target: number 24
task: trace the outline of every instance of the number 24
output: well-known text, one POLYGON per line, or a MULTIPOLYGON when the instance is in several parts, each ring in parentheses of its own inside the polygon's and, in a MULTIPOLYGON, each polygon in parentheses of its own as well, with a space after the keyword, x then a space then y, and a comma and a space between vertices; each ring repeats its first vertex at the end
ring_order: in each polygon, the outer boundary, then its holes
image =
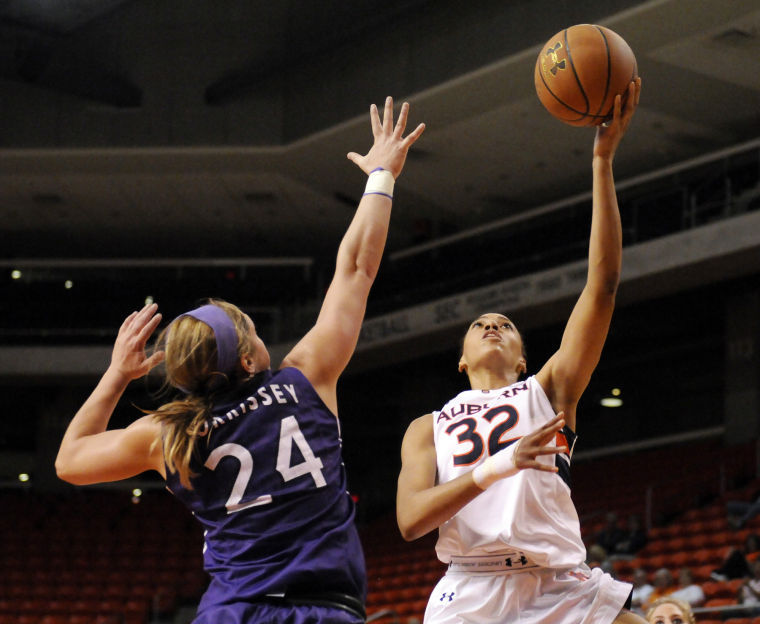
MULTIPOLYGON (((295 416, 288 416, 281 421, 279 444, 276 468, 285 482, 292 480, 303 475, 310 474, 317 488, 324 487, 326 482, 321 470, 323 466, 321 459, 315 456, 302 433, 295 416), (300 464, 290 465, 292 444, 295 443, 304 459, 300 464)), ((240 465, 231 493, 225 505, 228 515, 250 507, 272 503, 272 495, 262 495, 251 501, 240 503, 253 474, 254 462, 251 453, 244 446, 234 443, 227 443, 216 448, 209 455, 204 465, 211 470, 215 470, 221 459, 230 456, 237 458, 240 465)))

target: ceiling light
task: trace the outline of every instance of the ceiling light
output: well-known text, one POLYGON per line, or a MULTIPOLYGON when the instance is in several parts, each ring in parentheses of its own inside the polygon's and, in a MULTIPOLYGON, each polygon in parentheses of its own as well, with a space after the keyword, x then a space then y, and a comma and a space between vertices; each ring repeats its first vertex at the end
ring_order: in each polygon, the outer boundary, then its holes
POLYGON ((64 284, 64 287, 67 289, 71 289, 73 286, 73 281, 71 280, 66 280, 64 284))
POLYGON ((22 274, 20 270, 16 269, 12 271, 11 274, 12 279, 16 280, 21 278, 22 274))
POLYGON ((611 408, 618 407, 622 406, 623 402, 619 397, 615 397, 609 396, 611 397, 605 397, 601 399, 600 404, 605 407, 609 407, 611 408))
POLYGON ((22 482, 27 482, 31 479, 30 478, 29 474, 25 473, 20 473, 18 476, 18 480, 22 482))

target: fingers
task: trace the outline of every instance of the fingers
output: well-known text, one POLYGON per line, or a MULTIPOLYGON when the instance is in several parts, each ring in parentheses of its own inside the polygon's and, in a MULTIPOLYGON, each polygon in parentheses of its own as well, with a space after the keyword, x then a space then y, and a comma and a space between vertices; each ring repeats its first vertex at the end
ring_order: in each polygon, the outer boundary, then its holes
POLYGON ((381 124, 377 107, 375 104, 371 104, 370 109, 371 125, 373 136, 376 138, 382 131, 382 124, 381 124))
POLYGON ((415 130, 411 133, 403 140, 402 145, 403 149, 407 149, 421 136, 424 131, 426 127, 424 123, 420 123, 415 130))
POLYGON ((555 417, 540 428, 534 432, 542 438, 548 435, 553 435, 565 426, 564 412, 559 412, 555 417))
POLYGON ((165 358, 165 351, 158 351, 153 354, 146 360, 145 364, 148 370, 150 370, 161 363, 165 358))
MULTIPOLYGON (((140 311, 132 312, 125 320, 119 330, 120 335, 127 332, 139 343, 144 344, 162 320, 162 314, 156 313, 158 306, 154 303, 145 305, 140 311)), ((129 338, 125 334, 124 339, 129 338)))
POLYGON ((126 329, 132 323, 133 319, 137 316, 138 312, 134 311, 128 316, 127 316, 120 327, 119 332, 120 333, 126 329))
POLYGON ((383 131, 390 135, 393 125, 393 101, 392 97, 388 96, 385 101, 385 107, 383 115, 383 131))
POLYGON ((142 328, 138 333, 137 337, 140 343, 144 344, 151 335, 162 320, 162 316, 159 312, 149 320, 142 328))
POLYGON ((635 82, 635 88, 634 92, 635 94, 634 103, 636 107, 638 106, 640 98, 642 81, 641 77, 637 77, 636 81, 635 82))
POLYGON ((559 446, 541 446, 535 451, 535 455, 546 455, 566 453, 568 452, 568 448, 565 446, 557 447, 559 446))
POLYGON ((633 115, 638 106, 640 95, 641 79, 637 78, 636 80, 629 83, 625 106, 623 106, 621 102, 623 120, 627 123, 633 115))
POLYGON ((147 304, 139 311, 135 311, 130 314, 121 325, 119 332, 121 332, 129 328, 135 323, 140 324, 146 316, 150 316, 157 307, 157 304, 147 304))
POLYGON ((621 118, 622 100, 622 96, 619 94, 615 96, 614 105, 613 119, 612 124, 619 124, 621 118))
POLYGON ((402 105, 396 125, 394 131, 394 136, 399 139, 401 138, 405 129, 408 115, 409 107, 408 102, 404 102, 402 105))

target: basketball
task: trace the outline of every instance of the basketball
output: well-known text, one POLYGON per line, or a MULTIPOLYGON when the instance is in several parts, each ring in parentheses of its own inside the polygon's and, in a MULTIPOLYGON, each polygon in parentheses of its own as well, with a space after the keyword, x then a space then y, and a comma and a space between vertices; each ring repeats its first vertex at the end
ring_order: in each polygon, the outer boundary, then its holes
POLYGON ((590 24, 579 24, 564 29, 549 39, 540 52, 536 62, 534 76, 536 92, 543 106, 557 119, 572 126, 596 126, 611 118, 616 95, 626 93, 630 82, 637 77, 637 64, 633 51, 622 37, 606 27, 590 24))

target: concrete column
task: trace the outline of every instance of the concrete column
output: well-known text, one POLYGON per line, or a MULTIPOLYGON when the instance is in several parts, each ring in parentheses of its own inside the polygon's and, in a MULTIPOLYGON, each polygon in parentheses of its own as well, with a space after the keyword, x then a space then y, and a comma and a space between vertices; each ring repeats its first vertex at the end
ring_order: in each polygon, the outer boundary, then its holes
POLYGON ((756 289, 751 291, 736 294, 726 298, 725 307, 726 339, 725 372, 725 411, 726 443, 737 444, 759 438, 760 428, 760 290, 756 289))

